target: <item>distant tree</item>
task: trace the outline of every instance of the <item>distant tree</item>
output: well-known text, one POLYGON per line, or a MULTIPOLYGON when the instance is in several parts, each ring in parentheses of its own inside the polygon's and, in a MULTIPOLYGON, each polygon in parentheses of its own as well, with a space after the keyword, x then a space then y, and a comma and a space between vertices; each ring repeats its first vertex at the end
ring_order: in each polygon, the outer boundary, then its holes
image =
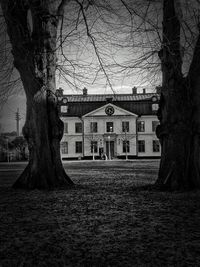
POLYGON ((22 136, 18 136, 20 137, 17 137, 11 142, 16 150, 19 154, 20 155, 20 159, 24 160, 27 159, 26 156, 25 149, 26 151, 27 143, 24 137, 22 136))

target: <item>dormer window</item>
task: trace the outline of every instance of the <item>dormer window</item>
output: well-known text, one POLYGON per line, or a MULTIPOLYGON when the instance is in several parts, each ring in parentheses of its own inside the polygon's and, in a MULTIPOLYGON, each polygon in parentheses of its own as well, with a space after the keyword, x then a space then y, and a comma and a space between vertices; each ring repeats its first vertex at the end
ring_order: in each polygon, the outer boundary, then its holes
POLYGON ((68 113, 68 106, 66 105, 62 105, 61 108, 61 113, 68 113))
POLYGON ((153 104, 152 105, 152 111, 157 111, 159 107, 160 106, 156 103, 155 103, 153 104))

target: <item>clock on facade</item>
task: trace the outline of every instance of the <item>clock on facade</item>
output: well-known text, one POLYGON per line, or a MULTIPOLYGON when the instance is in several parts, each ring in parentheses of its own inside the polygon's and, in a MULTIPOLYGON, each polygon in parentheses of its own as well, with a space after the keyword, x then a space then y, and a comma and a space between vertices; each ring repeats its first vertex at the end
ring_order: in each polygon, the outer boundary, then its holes
POLYGON ((113 106, 107 106, 105 109, 105 113, 110 116, 114 114, 115 110, 114 110, 113 106))
POLYGON ((152 102, 157 102, 158 100, 157 96, 154 96, 151 98, 152 102))
POLYGON ((68 101, 67 98, 63 98, 62 101, 65 105, 68 101))

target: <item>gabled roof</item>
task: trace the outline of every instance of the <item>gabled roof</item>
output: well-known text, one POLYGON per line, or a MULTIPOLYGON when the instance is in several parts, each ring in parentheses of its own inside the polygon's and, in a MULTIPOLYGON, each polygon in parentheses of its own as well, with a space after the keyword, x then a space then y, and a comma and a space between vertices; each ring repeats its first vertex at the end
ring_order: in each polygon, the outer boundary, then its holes
POLYGON ((114 114, 112 115, 123 116, 135 116, 135 117, 139 116, 131 112, 117 106, 111 103, 108 103, 108 104, 101 106, 101 107, 94 110, 84 115, 83 117, 96 116, 107 116, 106 111, 105 113, 106 107, 111 106, 114 108, 114 114))
POLYGON ((153 96, 157 95, 155 96, 159 97, 159 94, 155 93, 148 93, 146 94, 104 94, 100 94, 92 95, 94 94, 82 95, 63 95, 68 98, 68 102, 101 102, 108 101, 106 100, 112 98, 113 101, 139 101, 150 100, 153 96))
POLYGON ((149 115, 156 114, 156 111, 152 111, 152 96, 156 96, 159 101, 160 95, 156 93, 148 93, 146 94, 113 94, 89 95, 91 94, 85 95, 63 95, 63 97, 67 98, 68 112, 66 113, 61 113, 61 116, 65 117, 70 117, 74 116, 77 117, 81 117, 109 103, 114 105, 122 109, 138 115, 149 115))

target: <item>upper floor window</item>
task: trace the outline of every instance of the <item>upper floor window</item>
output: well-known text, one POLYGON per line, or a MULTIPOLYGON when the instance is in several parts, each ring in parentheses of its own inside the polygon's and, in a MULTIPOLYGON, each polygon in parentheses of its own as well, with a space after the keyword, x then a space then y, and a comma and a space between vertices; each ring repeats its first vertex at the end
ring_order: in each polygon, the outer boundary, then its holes
POLYGON ((114 128, 113 130, 113 122, 106 122, 106 131, 109 132, 113 132, 114 128))
POLYGON ((145 132, 145 122, 143 121, 138 121, 137 126, 138 133, 139 132, 145 132))
POLYGON ((145 152, 145 140, 138 140, 138 152, 145 152))
POLYGON ((129 153, 130 151, 130 142, 127 140, 123 140, 123 153, 129 153))
POLYGON ((78 153, 82 153, 82 141, 79 141, 75 142, 75 152, 78 153))
POLYGON ((152 121, 152 131, 155 132, 156 130, 157 125, 159 125, 159 121, 152 121))
POLYGON ((91 153, 97 153, 98 149, 97 141, 91 141, 91 153))
POLYGON ((90 132, 93 133, 97 133, 98 131, 97 122, 91 122, 90 125, 90 132))
POLYGON ((68 133, 68 123, 66 122, 64 122, 64 133, 68 133))
POLYGON ((64 154, 68 154, 68 142, 61 142, 61 153, 64 154))
POLYGON ((75 133, 82 133, 82 123, 78 122, 76 123, 75 124, 75 133))
POLYGON ((153 140, 153 152, 160 152, 160 147, 159 140, 153 140))
POLYGON ((122 132, 129 132, 129 121, 123 121, 122 124, 122 132))

